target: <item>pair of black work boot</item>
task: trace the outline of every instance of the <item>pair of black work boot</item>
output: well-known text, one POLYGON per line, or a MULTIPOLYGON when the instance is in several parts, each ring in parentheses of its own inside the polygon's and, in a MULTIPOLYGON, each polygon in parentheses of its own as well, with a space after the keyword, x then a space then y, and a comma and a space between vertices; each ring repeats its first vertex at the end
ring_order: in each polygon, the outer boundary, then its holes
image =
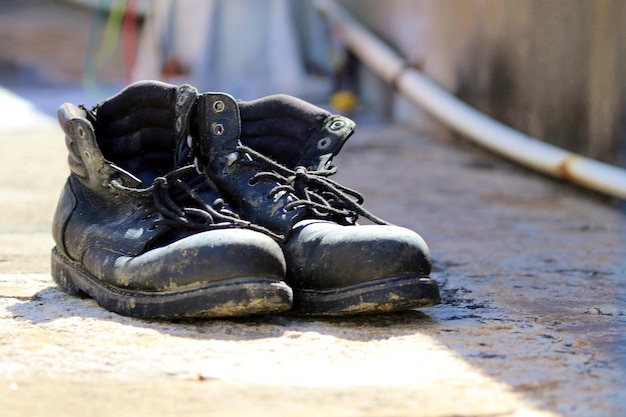
POLYGON ((386 223, 361 208, 361 195, 327 178, 336 171, 330 162, 354 130, 354 122, 294 97, 280 94, 251 101, 237 101, 223 93, 200 93, 189 85, 177 86, 155 81, 144 81, 133 84, 91 109, 66 103, 59 109, 58 118, 66 137, 70 175, 60 197, 53 224, 52 276, 59 286, 71 294, 92 296, 103 308, 125 315, 143 318, 224 317, 290 311, 298 314, 337 315, 396 311, 438 304, 438 286, 429 276, 431 265, 427 246, 416 232, 386 223), (370 218, 376 225, 357 225, 358 217, 370 218))

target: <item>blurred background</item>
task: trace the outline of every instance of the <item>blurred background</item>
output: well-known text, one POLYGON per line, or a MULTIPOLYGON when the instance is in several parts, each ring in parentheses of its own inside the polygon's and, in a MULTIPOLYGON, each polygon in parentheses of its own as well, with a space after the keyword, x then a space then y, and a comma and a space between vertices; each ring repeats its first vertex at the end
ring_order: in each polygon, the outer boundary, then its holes
MULTIPOLYGON (((344 113, 366 111, 392 121, 413 124, 421 128, 446 130, 381 81, 343 49, 337 28, 330 27, 310 0, 0 0, 0 89, 30 101, 42 112, 53 115, 64 100, 90 105, 111 95, 131 81, 150 78, 177 83, 190 83, 202 91, 226 91, 238 98, 248 99, 279 92, 293 94, 344 113)), ((415 66, 456 96, 496 119, 530 135, 564 148, 614 165, 623 165, 626 139, 626 3, 622 0, 577 0, 559 1, 523 0, 341 0, 343 4, 362 22, 415 66)))

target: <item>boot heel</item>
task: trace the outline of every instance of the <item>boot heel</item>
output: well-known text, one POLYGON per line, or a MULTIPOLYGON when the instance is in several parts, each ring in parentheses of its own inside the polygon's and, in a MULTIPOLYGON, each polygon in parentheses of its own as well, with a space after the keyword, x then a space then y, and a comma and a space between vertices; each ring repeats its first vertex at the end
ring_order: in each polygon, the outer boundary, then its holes
POLYGON ((87 296, 77 285, 74 277, 77 273, 70 264, 71 261, 61 254, 59 252, 55 246, 52 250, 51 263, 51 275, 56 284, 64 291, 71 295, 80 296, 87 296))

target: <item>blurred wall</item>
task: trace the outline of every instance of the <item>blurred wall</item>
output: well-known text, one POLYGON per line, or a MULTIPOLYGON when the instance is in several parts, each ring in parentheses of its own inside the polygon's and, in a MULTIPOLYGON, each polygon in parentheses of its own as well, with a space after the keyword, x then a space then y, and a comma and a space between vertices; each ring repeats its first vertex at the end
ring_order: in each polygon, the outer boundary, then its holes
MULTIPOLYGON (((535 137, 573 151, 611 163, 619 163, 626 143, 626 2, 622 0, 571 0, 565 1, 517 0, 343 0, 344 5, 384 40, 403 54, 406 59, 462 99, 498 120, 535 137)), ((415 108, 406 110, 407 103, 398 100, 369 77, 365 77, 367 85, 362 88, 369 104, 400 119, 416 120, 415 116, 405 116, 420 111, 415 108)))
POLYGON ((236 0, 152 0, 146 13, 145 23, 139 43, 137 62, 132 75, 133 80, 157 78, 174 83, 190 83, 202 91, 225 91, 240 99, 250 99, 281 92, 308 97, 315 97, 328 89, 324 80, 316 76, 315 70, 321 70, 325 63, 327 43, 322 19, 315 12, 310 0, 236 0))

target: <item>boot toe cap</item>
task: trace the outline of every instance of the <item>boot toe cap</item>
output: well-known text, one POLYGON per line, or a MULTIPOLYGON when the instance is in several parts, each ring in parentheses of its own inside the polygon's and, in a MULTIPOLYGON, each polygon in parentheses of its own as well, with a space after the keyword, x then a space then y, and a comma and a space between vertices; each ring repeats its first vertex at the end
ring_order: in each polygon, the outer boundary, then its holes
POLYGON ((370 226, 342 226, 320 222, 307 225, 294 231, 285 248, 288 270, 288 280, 296 285, 307 288, 328 289, 353 285, 388 277, 412 275, 419 276, 428 276, 431 269, 431 261, 428 247, 419 234, 403 227, 374 225, 370 226))
POLYGON ((198 233, 179 240, 169 245, 153 249, 137 256, 117 256, 100 252, 96 249, 89 251, 84 260, 85 264, 90 264, 95 275, 115 286, 147 291, 163 291, 198 286, 210 283, 239 279, 269 278, 283 281, 285 272, 285 262, 280 248, 276 242, 264 234, 245 229, 225 229, 198 233))

